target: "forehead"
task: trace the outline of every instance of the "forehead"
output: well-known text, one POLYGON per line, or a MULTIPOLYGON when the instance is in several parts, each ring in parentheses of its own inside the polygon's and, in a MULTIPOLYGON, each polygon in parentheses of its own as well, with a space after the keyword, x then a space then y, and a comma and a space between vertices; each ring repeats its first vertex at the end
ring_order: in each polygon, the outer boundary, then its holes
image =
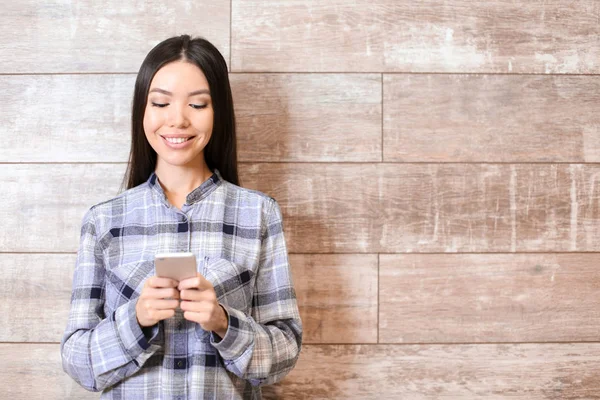
POLYGON ((150 85, 150 89, 157 88, 163 89, 174 93, 179 92, 188 92, 201 89, 208 89, 209 85, 204 74, 200 68, 194 64, 182 61, 176 61, 167 64, 160 68, 155 74, 150 85))

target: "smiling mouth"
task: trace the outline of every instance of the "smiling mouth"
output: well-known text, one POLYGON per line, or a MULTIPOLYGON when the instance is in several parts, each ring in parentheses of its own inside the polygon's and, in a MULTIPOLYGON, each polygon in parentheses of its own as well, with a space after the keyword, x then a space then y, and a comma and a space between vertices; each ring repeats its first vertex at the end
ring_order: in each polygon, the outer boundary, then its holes
POLYGON ((184 143, 194 138, 195 138, 195 136, 187 137, 188 138, 183 137, 179 138, 169 138, 162 136, 160 136, 168 142, 174 144, 179 144, 184 143))

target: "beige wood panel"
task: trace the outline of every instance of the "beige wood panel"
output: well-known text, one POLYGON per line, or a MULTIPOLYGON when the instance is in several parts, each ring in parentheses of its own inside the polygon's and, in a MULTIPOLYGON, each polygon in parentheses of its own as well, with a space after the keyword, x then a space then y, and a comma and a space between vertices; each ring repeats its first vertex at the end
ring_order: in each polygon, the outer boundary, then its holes
POLYGON ((381 220, 381 237, 371 237, 370 252, 528 252, 597 251, 600 247, 600 226, 597 222, 600 217, 600 167, 593 164, 454 164, 450 165, 420 164, 382 164, 378 167, 382 215, 381 220))
MULTIPOLYGON (((377 287, 378 283, 377 256, 372 254, 330 255, 311 255, 291 254, 290 259, 297 297, 304 327, 304 343, 377 343, 377 287)), ((70 304, 73 273, 76 261, 76 254, 0 254, 0 263, 3 267, 3 272, 0 276, 0 342, 60 342, 66 326, 70 304)))
POLYGON ((313 164, 243 164, 240 169, 242 184, 246 187, 259 190, 272 196, 280 203, 284 217, 284 226, 289 251, 293 253, 372 253, 378 251, 377 240, 381 220, 379 216, 380 206, 377 171, 377 164, 335 164, 331 163, 313 164))
POLYGON ((85 212, 93 205, 117 195, 125 172, 125 164, 0 164, 0 185, 5 195, 0 200, 0 220, 2 224, 0 231, 0 252, 64 252, 77 250, 82 219, 85 212))
POLYGON ((130 147, 131 129, 131 103, 136 75, 93 75, 38 75, 0 76, 0 84, 4 89, 4 94, 12 100, 0 109, 0 118, 5 122, 0 129, 0 138, 3 144, 0 149, 0 162, 127 162, 130 147))
POLYGON ((438 254, 380 255, 380 343, 542 342, 599 341, 600 337, 600 277, 598 273, 600 254, 486 254, 460 255, 438 254))
POLYGON ((186 34, 205 37, 215 45, 229 63, 230 0, 207 1, 176 0, 168 3, 156 0, 140 2, 126 2, 114 0, 97 1, 89 0, 80 1, 70 0, 59 2, 48 0, 21 0, 5 3, 0 20, 0 60, 0 73, 60 73, 83 72, 137 72, 145 56, 155 45, 171 36, 186 34))
MULTIPOLYGON (((247 188, 259 188, 276 197, 280 201, 285 213, 286 237, 288 241, 288 250, 293 253, 311 252, 303 249, 314 249, 318 252, 368 252, 372 242, 371 236, 379 224, 376 218, 378 202, 375 164, 338 165, 330 164, 241 164, 240 169, 241 180, 247 188)), ((0 164, 0 184, 8 195, 0 199, 0 220, 5 221, 5 229, 0 230, 0 248, 6 252, 41 252, 76 251, 82 217, 86 210, 94 204, 116 196, 125 170, 125 164, 0 164)))
POLYGON ((304 332, 303 343, 377 343, 378 283, 378 264, 377 255, 350 254, 346 255, 316 255, 294 254, 289 256, 304 332))
POLYGON ((241 161, 381 161, 381 75, 341 74, 234 74, 231 78, 236 110, 239 156, 241 161))
MULTIPOLYGON (((293 253, 301 253, 303 248, 315 248, 321 252, 343 251, 348 252, 368 252, 370 236, 379 222, 374 217, 377 212, 376 166, 372 164, 340 165, 334 164, 240 164, 240 176, 246 187, 261 189, 275 196, 285 210, 286 237, 289 243, 288 250, 293 253)), ((11 194, 0 199, 0 220, 5 221, 5 229, 0 230, 0 248, 5 252, 43 252, 76 251, 82 217, 87 209, 94 204, 114 197, 120 188, 126 164, 0 164, 0 184, 5 192, 11 194)))
MULTIPOLYGON (((593 164, 342 164, 331 163, 311 164, 302 163, 263 164, 241 163, 240 172, 243 186, 262 191, 276 198, 282 207, 288 249, 291 253, 500 252, 597 251, 600 247, 600 200, 600 167, 593 164)), ((0 164, 0 184, 7 195, 0 202, 0 220, 7 221, 0 233, 1 248, 6 252, 38 252, 75 251, 83 214, 91 205, 115 196, 122 180, 125 164, 21 164, 0 164)))
POLYGON ((0 265, 2 265, 2 274, 0 274, 0 342, 60 342, 67 323, 71 295, 72 281, 76 255, 72 254, 0 254, 0 265))
POLYGON ((81 387, 63 371, 59 344, 11 344, 1 343, 0 349, 0 399, 60 400, 73 400, 100 399, 100 393, 89 392, 81 387))
POLYGON ((282 2, 275 0, 233 0, 232 5, 232 67, 234 71, 397 72, 473 72, 528 73, 600 73, 600 23, 600 4, 594 0, 571 1, 567 0, 516 2, 486 2, 429 0, 416 2, 400 2, 393 0, 308 2, 304 1, 282 2))
POLYGON ((384 82, 384 161, 423 162, 600 162, 600 76, 462 75, 434 75, 385 75, 384 82))
POLYGON ((426 399, 519 399, 526 400, 549 399, 597 399, 600 392, 600 344, 596 343, 576 344, 470 345, 409 345, 321 345, 305 346, 295 369, 278 386, 264 387, 264 399, 405 399, 409 400, 426 399))
MULTIPOLYGON (((381 161, 381 75, 346 75, 278 75, 232 74, 231 79, 237 116, 239 159, 245 161, 381 161)), ((127 162, 130 146, 130 114, 135 75, 22 75, 0 76, 0 83, 11 100, 0 111, 0 119, 7 121, 0 130, 0 139, 4 145, 0 148, 0 162, 127 162)))
MULTIPOLYGON (((463 345, 305 345, 296 367, 279 385, 263 387, 264 399, 346 399, 350 398, 373 399, 390 398, 415 399, 450 398, 521 399, 525 400, 548 399, 595 399, 600 391, 600 343, 580 343, 579 344, 463 345)), ((59 344, 0 344, 0 397, 5 398, 18 398, 27 392, 27 399, 75 399, 98 398, 99 394, 88 393, 77 385, 61 368, 59 344)))

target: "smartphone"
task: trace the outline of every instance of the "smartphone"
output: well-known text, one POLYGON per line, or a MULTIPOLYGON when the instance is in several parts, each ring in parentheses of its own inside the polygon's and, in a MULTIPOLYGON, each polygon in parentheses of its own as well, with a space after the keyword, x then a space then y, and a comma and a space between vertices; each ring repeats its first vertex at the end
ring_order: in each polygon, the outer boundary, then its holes
POLYGON ((197 275, 197 269, 196 258, 194 254, 190 252, 182 252, 178 253, 159 253, 155 255, 155 264, 156 276, 169 278, 180 281, 197 275))

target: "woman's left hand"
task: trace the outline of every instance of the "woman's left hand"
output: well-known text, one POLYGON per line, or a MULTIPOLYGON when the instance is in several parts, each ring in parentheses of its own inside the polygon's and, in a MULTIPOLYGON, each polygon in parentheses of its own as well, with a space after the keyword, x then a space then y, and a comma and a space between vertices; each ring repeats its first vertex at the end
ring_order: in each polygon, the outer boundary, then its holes
POLYGON ((222 338, 224 337, 228 327, 228 317, 223 307, 218 303, 216 294, 213 285, 204 277, 199 272, 196 277, 186 279, 179 282, 178 288, 181 301, 180 306, 184 313, 184 319, 198 323, 205 331, 213 331, 222 338))

